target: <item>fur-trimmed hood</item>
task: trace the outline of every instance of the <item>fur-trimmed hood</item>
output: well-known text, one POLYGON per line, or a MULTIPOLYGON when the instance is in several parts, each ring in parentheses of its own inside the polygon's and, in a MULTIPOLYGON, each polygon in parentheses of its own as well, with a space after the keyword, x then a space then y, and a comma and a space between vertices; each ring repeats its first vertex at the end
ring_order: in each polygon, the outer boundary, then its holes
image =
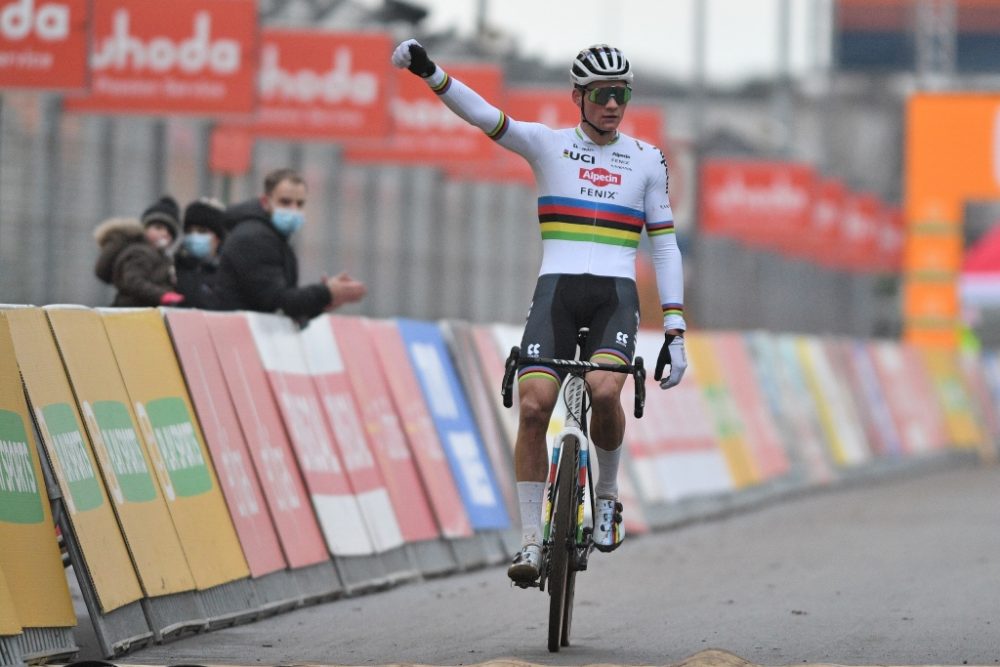
POLYGON ((112 217, 100 223, 94 231, 94 237, 101 249, 95 268, 95 273, 99 279, 106 283, 111 283, 114 263, 120 252, 127 246, 137 242, 144 243, 144 228, 138 219, 126 217, 112 217))

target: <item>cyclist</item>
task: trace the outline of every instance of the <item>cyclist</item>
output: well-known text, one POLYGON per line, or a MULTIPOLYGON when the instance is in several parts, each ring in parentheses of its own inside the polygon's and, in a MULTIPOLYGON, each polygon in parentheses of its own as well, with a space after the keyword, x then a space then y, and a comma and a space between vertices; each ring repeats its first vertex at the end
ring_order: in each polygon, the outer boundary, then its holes
MULTIPOLYGON (((580 51, 571 65, 572 100, 580 110, 580 123, 574 128, 556 129, 511 118, 432 62, 417 40, 400 42, 392 54, 392 63, 421 77, 452 111, 506 148, 527 159, 536 175, 543 257, 521 344, 522 353, 535 358, 573 358, 578 328, 586 326, 590 331, 583 357, 596 362, 627 364, 633 359, 639 314, 634 255, 644 226, 650 239, 666 334, 653 375, 664 389, 677 385, 685 370, 682 258, 676 240, 669 198, 666 160, 658 148, 617 131, 632 94, 633 68, 619 49, 600 43, 580 51)), ((518 371, 519 423, 514 455, 522 528, 522 546, 507 571, 514 583, 529 584, 539 577, 541 554, 541 517, 547 468, 546 430, 563 380, 561 372, 542 365, 529 365, 518 371)), ((617 477, 626 418, 619 397, 627 376, 607 371, 588 374, 592 400, 591 434, 598 463, 594 541, 599 550, 612 551, 624 540, 617 477)))

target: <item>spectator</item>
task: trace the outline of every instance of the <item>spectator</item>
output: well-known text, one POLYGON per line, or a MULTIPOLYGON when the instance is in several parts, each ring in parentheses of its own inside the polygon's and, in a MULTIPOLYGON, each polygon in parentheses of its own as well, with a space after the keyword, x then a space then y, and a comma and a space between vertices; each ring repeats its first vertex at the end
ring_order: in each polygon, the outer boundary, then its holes
POLYGON ((104 221, 95 230, 94 235, 101 249, 95 268, 96 277, 107 283, 114 285, 118 291, 112 303, 114 307, 135 307, 179 304, 184 298, 176 291, 173 264, 168 252, 179 235, 178 207, 173 198, 165 195, 143 212, 141 221, 130 218, 115 217, 104 221))
POLYGON ((182 244, 174 258, 177 282, 177 291, 184 296, 184 306, 194 308, 211 309, 214 304, 215 281, 218 268, 218 250, 225 236, 223 205, 217 200, 209 198, 202 198, 189 204, 184 211, 182 244))
POLYGON ((267 174, 264 183, 264 194, 258 198, 235 205, 225 212, 230 230, 221 251, 216 286, 216 307, 221 310, 246 310, 262 312, 280 311, 301 323, 331 309, 360 300, 367 293, 364 284, 351 278, 345 273, 302 287, 298 287, 298 262, 288 238, 305 223, 303 211, 306 202, 307 190, 304 180, 295 170, 280 169, 267 174))

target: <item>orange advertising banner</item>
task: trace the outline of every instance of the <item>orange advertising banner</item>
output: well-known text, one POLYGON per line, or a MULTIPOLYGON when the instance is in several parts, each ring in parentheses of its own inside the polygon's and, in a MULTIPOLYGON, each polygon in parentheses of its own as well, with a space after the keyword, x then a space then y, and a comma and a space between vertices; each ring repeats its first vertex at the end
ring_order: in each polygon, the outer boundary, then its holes
POLYGON ((805 228, 812 210, 815 173, 809 165, 787 162, 724 160, 709 160, 702 166, 702 215, 700 223, 705 232, 738 238, 748 245, 780 249, 805 228))
POLYGON ((907 111, 906 144, 906 215, 909 223, 944 222, 956 224, 961 221, 964 202, 970 198, 1000 198, 1000 94, 967 94, 919 94, 910 98, 907 111))
MULTIPOLYGON (((445 106, 423 80, 406 70, 395 70, 393 83, 395 94, 389 103, 394 129, 393 134, 384 140, 359 139, 346 144, 344 157, 350 162, 392 162, 441 166, 454 162, 485 161, 495 158, 497 147, 481 130, 467 123, 445 106)), ((442 67, 456 79, 471 87, 492 104, 503 108, 503 73, 499 67, 491 65, 446 65, 442 67)))
POLYGON ((88 0, 0 0, 0 88, 13 87, 52 89, 81 89, 87 86, 87 18, 88 0))
POLYGON ((66 110, 79 112, 132 113, 246 114, 253 111, 256 99, 255 78, 257 70, 257 13, 255 0, 172 0, 168 2, 151 2, 147 0, 93 0, 91 68, 91 84, 89 95, 67 97, 66 110))
POLYGON ((297 30, 266 30, 261 32, 261 57, 259 77, 260 106, 250 128, 255 135, 284 138, 348 139, 385 137, 392 127, 389 109, 394 74, 387 53, 391 52, 393 39, 386 33, 343 33, 297 30))

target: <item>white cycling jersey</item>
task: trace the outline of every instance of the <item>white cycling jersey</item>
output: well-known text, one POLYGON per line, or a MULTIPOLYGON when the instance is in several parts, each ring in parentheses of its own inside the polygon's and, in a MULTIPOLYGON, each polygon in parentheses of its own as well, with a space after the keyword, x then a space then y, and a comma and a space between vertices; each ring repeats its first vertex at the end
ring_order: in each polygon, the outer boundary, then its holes
POLYGON ((540 123, 517 121, 483 99, 479 94, 438 68, 425 81, 451 110, 508 149, 524 157, 532 167, 538 187, 538 213, 543 244, 540 274, 588 274, 635 279, 636 252, 644 226, 652 246, 652 256, 666 329, 686 329, 683 313, 683 274, 681 254, 676 241, 673 217, 668 195, 668 176, 665 158, 657 147, 621 133, 605 146, 595 144, 579 127, 554 130, 540 123))

